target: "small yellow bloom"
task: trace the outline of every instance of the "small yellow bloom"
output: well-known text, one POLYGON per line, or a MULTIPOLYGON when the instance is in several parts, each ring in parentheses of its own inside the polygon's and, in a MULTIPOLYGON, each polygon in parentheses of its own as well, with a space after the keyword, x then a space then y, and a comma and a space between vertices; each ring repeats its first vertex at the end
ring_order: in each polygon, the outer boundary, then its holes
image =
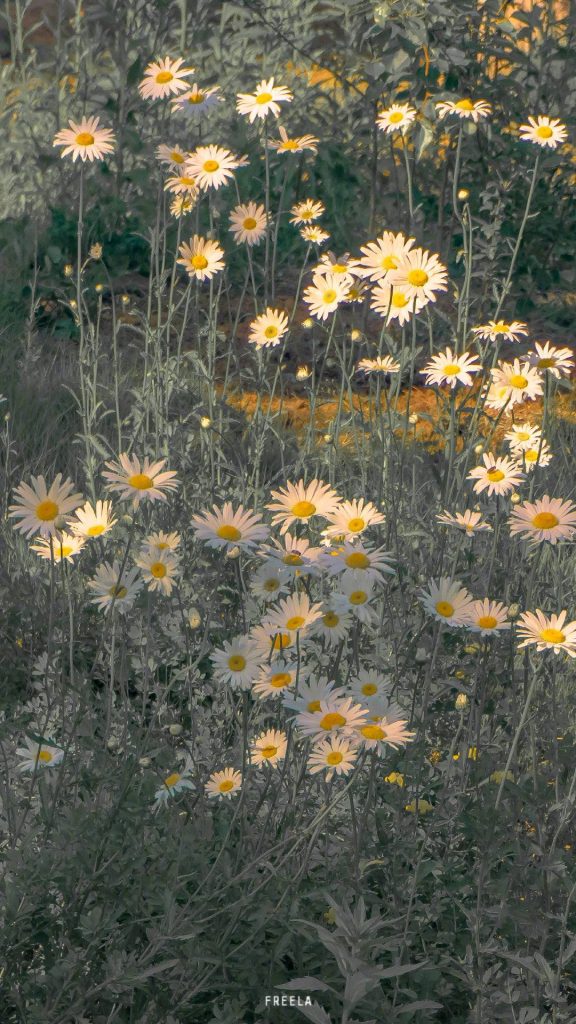
POLYGON ((505 779, 509 781, 514 782, 514 774, 510 771, 505 772, 500 770, 496 770, 490 775, 489 780, 494 783, 499 784, 505 779))
POLYGON ((428 759, 431 764, 434 765, 440 762, 442 758, 442 754, 440 750, 435 749, 430 752, 428 759))
POLYGON ((468 698, 466 694, 461 693, 456 697, 455 706, 456 709, 462 711, 467 707, 468 703, 468 698))
POLYGON ((386 776, 385 777, 384 781, 390 784, 403 788, 405 784, 404 777, 401 773, 393 771, 386 776))
POLYGON ((473 746, 471 746, 468 750, 468 759, 471 760, 477 760, 478 756, 478 752, 477 747, 473 746))
POLYGON ((423 798, 419 798, 418 800, 413 801, 405 806, 405 810, 410 813, 417 813, 422 815, 428 813, 433 810, 433 805, 423 798))

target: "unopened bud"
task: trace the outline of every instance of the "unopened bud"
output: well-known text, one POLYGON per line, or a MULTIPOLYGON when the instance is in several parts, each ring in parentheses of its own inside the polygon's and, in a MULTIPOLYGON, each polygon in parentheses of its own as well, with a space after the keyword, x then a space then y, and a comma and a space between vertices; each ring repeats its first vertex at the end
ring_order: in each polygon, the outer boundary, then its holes
POLYGON ((182 725, 176 723, 169 726, 169 731, 170 735, 175 737, 181 735, 183 731, 182 725))
POLYGON ((455 708, 460 711, 464 710, 468 705, 468 696, 463 693, 459 693, 456 698, 455 703, 455 708))
POLYGON ((457 195, 459 200, 464 201, 464 200, 468 199, 470 194, 468 189, 462 188, 458 191, 457 195))
POLYGON ((191 608, 188 614, 188 622, 191 628, 195 629, 199 627, 201 623, 201 617, 199 611, 195 608, 191 608))

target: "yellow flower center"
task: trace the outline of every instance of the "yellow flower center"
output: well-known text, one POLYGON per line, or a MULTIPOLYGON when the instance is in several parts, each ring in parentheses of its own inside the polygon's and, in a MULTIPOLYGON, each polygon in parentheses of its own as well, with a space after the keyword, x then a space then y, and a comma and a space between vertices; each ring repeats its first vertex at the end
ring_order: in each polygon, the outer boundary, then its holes
POLYGON ((47 499, 38 504, 36 507, 36 517, 43 522, 53 521, 57 517, 59 510, 58 504, 51 500, 47 499))
POLYGON ((181 774, 175 772, 166 777, 164 781, 164 785, 168 788, 172 788, 179 782, 181 778, 181 774))
POLYGON ((241 654, 231 655, 228 661, 228 666, 231 671, 237 672, 241 671, 245 668, 246 664, 246 660, 241 654))
POLYGON ((95 524, 87 528, 86 532, 87 536, 95 537, 100 535, 104 532, 106 528, 104 524, 95 524))
POLYGON ((317 713, 320 709, 320 700, 312 700, 307 705, 307 711, 310 713, 317 713))
POLYGON ((158 84, 165 84, 171 81, 174 77, 173 72, 166 70, 158 72, 155 79, 158 84))
POLYGON ((268 592, 275 592, 279 588, 280 584, 279 580, 275 578, 271 578, 266 580, 263 585, 263 589, 268 592))
POLYGON ((232 525, 223 524, 216 531, 218 537, 228 541, 238 541, 241 537, 241 531, 232 525))
POLYGON ((196 270, 204 270, 208 265, 208 260, 204 255, 200 254, 194 254, 191 259, 191 263, 192 267, 196 270))
POLYGON ((147 474, 138 473, 130 476, 127 481, 128 485, 134 489, 139 490, 145 490, 153 487, 153 480, 147 474))
POLYGON ((448 364, 443 368, 443 372, 445 376, 453 376, 457 375, 460 371, 460 366, 456 364, 448 364))
POLYGON ((322 301, 326 304, 331 304, 336 300, 337 296, 337 292, 333 289, 326 289, 322 296, 322 301))
POLYGON ((487 615, 483 616, 480 616, 477 621, 477 625, 483 629, 491 629, 495 628, 498 624, 497 618, 491 615, 487 615))
POLYGON ((253 230, 257 225, 257 220, 253 217, 246 217, 243 222, 244 229, 249 230, 253 230))
POLYGON ((540 638, 547 643, 556 644, 562 644, 565 640, 565 635, 560 629, 549 627, 542 630, 539 634, 540 638))
POLYGON ((62 558, 66 558, 72 553, 73 549, 69 544, 68 546, 60 545, 57 551, 58 555, 62 558))
POLYGON ((77 145, 84 146, 90 146, 94 144, 95 140, 94 136, 88 132, 80 132, 76 137, 75 141, 77 145))
POLYGON ((123 600, 127 595, 128 591, 126 587, 122 585, 116 584, 110 588, 108 592, 108 596, 114 597, 118 600, 123 600))
POLYGON ((274 688, 281 689, 285 687, 290 685, 292 678, 290 674, 285 672, 283 673, 276 673, 271 677, 269 681, 270 685, 274 688))
POLYGON ((53 756, 51 752, 45 749, 39 749, 37 756, 37 761, 44 763, 49 763, 53 760, 53 756))
POLYGON ((368 725, 361 728, 361 733, 366 739, 373 740, 382 740, 386 738, 386 734, 380 725, 368 725))
POLYGON ((297 140, 286 139, 282 144, 280 148, 286 150, 294 151, 298 149, 298 144, 297 140))
POLYGON ((189 94, 187 98, 189 103, 197 104, 201 104, 205 99, 205 94, 199 90, 194 93, 189 94))
POLYGON ((504 479, 505 475, 503 471, 496 468, 492 468, 487 471, 487 475, 488 479, 492 482, 498 482, 504 479))
POLYGON ((403 119, 404 115, 401 111, 394 111, 389 114, 388 119, 390 124, 396 124, 400 123, 403 119))
POLYGON ((278 335, 279 331, 278 327, 274 325, 268 325, 264 331, 264 336, 269 339, 275 338, 278 335))
POLYGON ((518 430, 520 431, 516 431, 516 437, 517 441, 521 442, 525 442, 530 440, 531 434, 526 431, 522 431, 518 430))
POLYGON ((150 567, 150 571, 153 577, 157 579, 161 579, 167 575, 167 569, 165 564, 161 562, 154 562, 150 567))
POLYGON ((420 268, 417 268, 410 271, 407 276, 408 283, 416 287, 420 287, 426 284, 429 279, 427 272, 420 268))
POLYGON ((234 784, 233 780, 229 779, 225 779, 219 783, 219 791, 223 793, 228 792, 234 788, 234 784))
POLYGON ((338 625, 340 618, 335 612, 332 611, 327 613, 323 616, 323 622, 326 627, 332 628, 338 625))
POLYGON ((348 567, 354 569, 367 569, 370 565, 370 559, 364 552, 354 552, 346 557, 345 562, 348 567))
POLYGON ((178 164, 182 164, 185 162, 185 158, 183 154, 182 154, 177 151, 172 151, 170 154, 170 158, 172 162, 178 164))
POLYGON ((278 751, 278 747, 274 745, 269 745, 264 747, 260 749, 261 756, 266 759, 270 759, 276 755, 278 751))
POLYGON ((382 258, 380 266, 387 271, 397 269, 398 265, 398 262, 396 257, 392 255, 387 255, 382 258))
POLYGON ((320 726, 323 730, 328 731, 344 726, 346 723, 346 718, 338 712, 329 712, 324 715, 320 721, 320 726))
POLYGON ((203 171, 210 173, 217 171, 219 169, 220 165, 218 161, 213 159, 211 159, 204 162, 203 167, 203 171))
POLYGON ((189 176, 183 176, 185 175, 179 177, 180 184, 186 187, 192 188, 196 188, 196 183, 195 179, 189 176))
POLYGON ((435 609, 438 614, 446 618, 451 617, 454 613, 454 606, 450 602, 446 601, 440 601, 435 604, 435 609))
POLYGON ((305 621, 304 616, 296 615, 289 618, 286 622, 286 628, 290 630, 296 630, 300 628, 304 625, 305 621))
POLYGON ((272 650, 278 650, 282 649, 291 645, 292 641, 290 635, 287 633, 277 633, 272 642, 272 650))
POLYGON ((409 303, 409 299, 407 297, 404 292, 394 290, 392 296, 391 303, 392 307, 397 308, 403 308, 409 303))
POLYGON ((314 215, 313 210, 307 208, 303 209, 299 212, 299 216, 301 220, 305 220, 312 219, 314 215))
POLYGON ((372 696, 378 692, 378 688, 376 684, 372 683, 365 683, 361 688, 361 693, 365 696, 372 696))
POLYGON ((531 524, 534 528, 542 530, 547 530, 555 527, 560 523, 558 518, 554 513, 544 511, 536 514, 532 519, 531 524))
POLYGON ((539 369, 546 369, 551 368, 556 366, 556 358, 542 358, 538 361, 537 365, 539 369))
POLYGON ((548 139, 552 137, 553 133, 552 128, 546 125, 540 125, 536 130, 536 135, 540 138, 544 139, 548 139))
POLYGON ((326 757, 326 763, 331 766, 335 766, 339 764, 343 761, 343 754, 338 751, 331 751, 326 757))
POLYGON ((514 388, 523 389, 527 387, 528 381, 526 377, 520 374, 513 374, 509 379, 509 385, 514 388))
POLYGON ((533 448, 531 449, 527 449, 524 453, 524 457, 527 462, 534 463, 538 461, 539 453, 538 449, 533 448))
POLYGON ((282 560, 284 564, 289 565, 302 565, 303 561, 302 557, 297 553, 289 553, 284 556, 282 560))
POLYGON ((316 507, 313 503, 306 500, 296 502, 291 511, 292 515, 298 518, 308 518, 316 513, 316 507))
POLYGON ((353 533, 360 532, 365 528, 366 524, 365 520, 360 517, 354 517, 349 520, 347 527, 348 531, 353 533))
POLYGON ((260 105, 264 105, 272 101, 273 97, 271 93, 267 92, 261 92, 256 98, 256 103, 260 105))
POLYGON ((357 590, 350 593, 349 598, 349 602, 353 605, 361 605, 366 602, 368 597, 367 593, 361 590, 357 590))
POLYGON ((457 101, 455 105, 457 109, 464 111, 470 111, 474 110, 474 105, 470 99, 467 98, 457 101))

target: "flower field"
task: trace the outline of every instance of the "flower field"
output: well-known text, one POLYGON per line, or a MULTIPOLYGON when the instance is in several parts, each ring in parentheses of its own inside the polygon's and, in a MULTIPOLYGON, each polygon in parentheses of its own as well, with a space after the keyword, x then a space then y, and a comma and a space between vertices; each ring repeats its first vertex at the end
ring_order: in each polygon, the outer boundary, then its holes
POLYGON ((573 1024, 576 1019, 576 676, 575 299, 576 30, 571 3, 420 0, 253 0, 213 3, 149 0, 22 3, 10 5, 1 28, 0 287, 2 697, 0 707, 0 1021, 5 1024, 411 1024, 573 1024))

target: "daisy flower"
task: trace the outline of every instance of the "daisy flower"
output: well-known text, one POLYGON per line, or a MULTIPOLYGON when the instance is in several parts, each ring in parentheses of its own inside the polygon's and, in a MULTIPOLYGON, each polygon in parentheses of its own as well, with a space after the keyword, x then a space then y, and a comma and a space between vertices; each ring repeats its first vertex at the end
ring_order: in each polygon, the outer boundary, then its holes
POLYGON ((31 550, 43 558, 49 561, 53 559, 55 563, 65 560, 71 563, 74 558, 82 549, 85 545, 85 541, 82 537, 63 532, 57 534, 53 539, 43 538, 36 543, 31 545, 31 550))
POLYGON ((388 282, 402 291, 413 304, 414 298, 423 304, 436 301, 436 292, 447 290, 447 269, 440 261, 437 255, 421 248, 415 248, 406 253, 399 262, 397 269, 390 271, 388 282))
POLYGON ((294 205, 291 209, 292 216, 289 222, 295 225, 306 224, 319 218, 325 211, 325 205, 320 201, 309 198, 294 205))
POLYGON ((576 657, 576 621, 566 623, 567 611, 563 610, 558 614, 547 616, 538 608, 535 613, 527 612, 520 617, 517 628, 518 634, 523 639, 518 647, 523 648, 535 644, 537 651, 552 650, 557 653, 564 651, 571 657, 576 657))
POLYGON ((287 590, 289 579, 288 573, 283 571, 278 563, 272 562, 261 567, 252 577, 250 583, 250 588, 251 592, 254 596, 267 602, 273 601, 281 594, 287 590))
POLYGON ((388 134, 392 134, 396 131, 403 131, 413 123, 417 115, 416 109, 408 103, 403 104, 393 104, 389 107, 379 112, 376 121, 378 128, 388 134))
POLYGON ((212 512, 206 511, 192 517, 191 522, 197 538, 206 542, 209 547, 216 548, 230 548, 237 546, 242 550, 249 551, 268 536, 268 528, 257 514, 251 510, 245 510, 242 504, 235 511, 231 502, 225 502, 221 509, 214 503, 212 512))
POLYGON ((261 655, 262 662, 272 656, 280 655, 287 651, 292 654, 291 649, 295 647, 296 643, 296 633, 285 631, 277 631, 266 621, 259 625, 251 628, 250 635, 261 655))
POLYGON ((322 616, 322 605, 318 603, 312 603, 306 593, 295 593, 280 601, 278 606, 272 610, 264 625, 273 632, 305 633, 314 622, 322 616))
POLYGON ((431 580, 428 591, 421 591, 420 598, 426 611, 433 615, 436 619, 449 625, 462 625, 466 613, 472 602, 472 598, 468 591, 457 581, 442 576, 438 584, 431 580))
POLYGON ((359 536, 368 528, 375 525, 383 524, 385 520, 384 514, 378 511, 373 503, 360 498, 349 501, 342 501, 326 515, 330 525, 323 532, 327 538, 336 537, 342 537, 346 540, 351 540, 359 536))
POLYGON ((25 739, 26 746, 17 748, 16 753, 21 759, 20 763, 17 770, 20 772, 34 772, 36 768, 45 768, 57 766, 62 760, 64 756, 64 750, 51 741, 43 741, 38 743, 29 738, 25 739))
POLYGON ((287 738, 286 733, 280 730, 270 729, 263 732, 256 738, 252 741, 250 755, 251 763, 259 767, 266 765, 274 767, 285 758, 287 746, 287 738))
POLYGON ((375 613, 370 604, 374 596, 373 589, 373 579, 367 577, 365 572, 357 570, 350 570, 342 576, 341 591, 332 595, 332 601, 337 609, 345 609, 361 622, 366 623, 373 621, 375 613))
POLYGON ((507 618, 508 610, 501 602, 485 599, 473 601, 466 610, 464 618, 464 624, 467 628, 484 636, 488 636, 496 632, 510 629, 510 623, 507 618))
POLYGON ((490 369, 493 385, 496 389, 506 389, 509 400, 508 404, 511 406, 519 402, 534 399, 543 393, 543 385, 542 378, 538 371, 525 362, 516 359, 511 363, 499 360, 497 367, 490 369))
POLYGON ((271 491, 271 497, 275 500, 265 506, 274 513, 272 521, 274 525, 281 524, 280 532, 283 536, 289 530, 292 523, 307 522, 314 516, 329 518, 336 508, 339 501, 338 495, 327 485, 316 479, 306 485, 302 479, 295 484, 288 482, 285 487, 277 491, 271 491))
POLYGON ((147 456, 142 463, 137 456, 130 456, 126 453, 121 453, 118 461, 105 462, 108 470, 102 472, 102 476, 109 481, 106 486, 107 490, 120 493, 121 499, 132 500, 135 507, 142 501, 168 500, 165 492, 177 490, 179 482, 175 471, 162 471, 167 459, 158 460, 153 463, 147 456))
POLYGON ((327 699, 320 700, 320 705, 317 711, 300 711, 296 717, 296 724, 302 735, 312 737, 313 741, 327 738, 328 733, 353 737, 356 730, 366 723, 367 715, 366 709, 353 701, 351 697, 339 698, 330 695, 327 699))
POLYGON ((197 195, 191 193, 186 195, 180 195, 175 197, 170 204, 170 212, 172 216, 180 218, 188 214, 195 208, 197 195))
POLYGON ((156 61, 150 62, 144 72, 144 76, 139 85, 139 92, 142 98, 153 100, 182 92, 189 88, 189 84, 184 79, 193 73, 195 69, 182 67, 185 59, 181 58, 173 60, 169 57, 156 61))
POLYGON ((308 306, 311 314, 322 320, 326 319, 330 313, 334 312, 340 303, 346 300, 347 282, 338 275, 329 273, 325 274, 314 274, 312 284, 305 289, 303 299, 308 306))
POLYGON ((490 321, 486 324, 472 328, 472 331, 479 340, 488 340, 494 342, 501 340, 516 342, 522 340, 522 336, 526 336, 528 332, 526 323, 515 321, 508 323, 502 321, 490 321))
POLYGON ((318 263, 313 269, 314 274, 324 274, 331 273, 346 278, 348 284, 353 282, 353 277, 356 272, 358 264, 358 260, 351 257, 347 254, 338 260, 332 252, 328 252, 321 255, 318 263))
POLYGON ((188 155, 185 168, 185 173, 193 177, 200 187, 205 190, 211 187, 217 189, 234 177, 234 171, 238 166, 237 158, 228 150, 215 145, 200 146, 188 155))
POLYGON ((476 481, 473 488, 475 493, 480 493, 485 490, 489 491, 487 496, 508 494, 518 486, 524 477, 518 462, 508 457, 497 457, 491 453, 483 453, 483 459, 484 465, 475 467, 468 475, 467 479, 476 481))
MULTIPOLYGON (((343 574, 343 580, 350 578, 352 573, 362 574, 368 579, 375 581, 381 580, 384 574, 394 574, 395 570, 391 564, 394 559, 392 553, 381 547, 375 549, 366 547, 361 542, 351 543, 347 540, 342 546, 334 550, 325 551, 321 558, 321 563, 330 575, 343 574)), ((359 579, 360 575, 353 577, 359 579)))
POLYGON ((199 193, 199 188, 197 180, 184 169, 181 174, 178 174, 167 179, 164 186, 164 191, 168 191, 180 198, 182 195, 184 198, 189 199, 191 203, 195 204, 199 193))
POLYGON ((374 241, 361 248, 362 257, 358 261, 358 275, 373 281, 379 281, 391 271, 397 269, 408 253, 412 249, 415 242, 415 238, 406 238, 403 234, 386 231, 374 241))
POLYGON ((463 98, 457 101, 444 101, 436 103, 436 111, 440 120, 449 115, 455 115, 462 119, 470 119, 476 123, 480 120, 488 117, 492 112, 492 108, 490 104, 483 100, 474 101, 469 98, 463 98))
POLYGON ((224 267, 224 251, 217 242, 194 234, 189 243, 182 243, 179 248, 180 258, 176 261, 185 268, 190 277, 194 277, 199 281, 209 280, 224 267))
POLYGON ((325 780, 329 783, 335 775, 347 775, 353 768, 357 755, 357 749, 350 740, 338 736, 334 736, 327 740, 323 740, 315 746, 308 759, 307 766, 311 774, 315 774, 321 771, 326 771, 325 780))
POLYGON ((79 157, 84 163, 87 159, 91 162, 95 160, 102 160, 105 154, 113 151, 114 134, 112 130, 104 128, 99 128, 99 117, 83 118, 80 122, 69 121, 69 128, 60 130, 54 137, 53 146, 65 146, 60 156, 64 158, 71 153, 74 163, 79 157))
POLYGON ((219 94, 220 90, 220 86, 215 86, 202 89, 195 82, 189 90, 186 82, 187 91, 177 96, 171 103, 172 109, 176 112, 184 113, 193 120, 199 121, 223 99, 219 94))
POLYGON ((75 536, 86 538, 91 538, 104 535, 110 531, 117 521, 113 516, 111 502, 98 500, 94 508, 90 502, 86 502, 83 507, 75 510, 75 517, 68 523, 68 527, 75 536))
POLYGON ((320 711, 322 701, 339 700, 347 696, 343 688, 339 687, 333 682, 313 681, 306 681, 299 686, 299 691, 296 697, 288 691, 283 697, 283 703, 286 708, 299 712, 314 714, 320 711))
POLYGON ((408 291, 400 286, 385 281, 380 283, 373 288, 371 294, 371 308, 385 318, 387 325, 393 320, 397 320, 400 327, 409 321, 413 314, 418 314, 426 303, 414 296, 410 297, 408 291))
POLYGON ((169 146, 161 143, 156 149, 155 154, 158 161, 166 164, 173 168, 179 167, 183 168, 187 158, 187 154, 179 145, 169 146))
POLYGON ((171 595, 178 569, 178 558, 169 552, 162 552, 156 549, 142 551, 135 564, 142 570, 142 576, 150 591, 161 591, 166 595, 171 595))
POLYGON ((465 531, 468 536, 473 536, 475 532, 488 531, 492 529, 491 525, 483 520, 481 512, 475 511, 469 509, 462 513, 451 513, 446 510, 441 513, 436 515, 436 519, 444 525, 452 526, 465 531))
POLYGON ((229 641, 225 641, 222 647, 213 651, 209 658, 213 664, 215 678, 235 688, 242 689, 249 689, 260 671, 261 659, 261 654, 254 641, 251 637, 243 635, 229 641))
POLYGON ((250 246, 257 244, 265 237, 266 233, 267 218, 265 209, 263 205, 251 201, 247 204, 239 204, 232 211, 230 215, 230 230, 234 236, 234 241, 238 244, 245 243, 250 246))
POLYGON ((177 532, 167 533, 160 531, 146 536, 144 543, 145 548, 149 551, 166 552, 176 552, 181 542, 181 537, 177 532))
POLYGON ((248 340, 258 348, 267 347, 274 347, 279 344, 281 340, 288 331, 288 317, 284 311, 267 307, 264 313, 257 316, 250 324, 250 334, 248 340))
POLYGON ((350 682, 350 689, 352 694, 359 702, 364 704, 369 708, 375 699, 385 700, 388 704, 388 699, 390 684, 390 679, 382 675, 375 670, 371 670, 363 668, 358 673, 350 682))
POLYGON ((280 126, 279 131, 280 138, 277 140, 269 140, 268 146, 280 153, 300 153, 306 150, 316 153, 319 139, 311 135, 307 134, 300 137, 296 137, 290 138, 285 128, 280 126))
POLYGON ((331 645, 340 642, 348 635, 352 622, 351 616, 347 613, 330 606, 330 602, 328 602, 328 607, 325 607, 324 612, 314 625, 312 632, 315 637, 319 637, 327 642, 331 645))
POLYGON ((176 794, 185 790, 195 789, 188 772, 173 772, 163 779, 162 787, 156 791, 155 796, 156 809, 166 805, 176 794))
POLYGON ((253 94, 237 94, 237 101, 236 108, 239 113, 249 118, 251 124, 258 118, 263 120, 270 112, 277 118, 280 113, 280 103, 292 102, 293 96, 292 92, 287 87, 274 85, 274 77, 268 80, 262 80, 256 88, 253 94))
POLYGON ((401 366, 399 362, 389 355, 384 356, 378 356, 374 358, 364 358, 359 361, 356 367, 356 372, 367 374, 375 373, 391 374, 400 372, 401 366))
POLYGON ((551 118, 547 116, 528 116, 528 124, 519 126, 520 140, 533 143, 541 147, 546 147, 551 149, 555 149, 567 139, 567 132, 566 127, 559 119, 551 118))
POLYGON ((242 777, 241 772, 231 767, 228 767, 220 771, 213 772, 210 776, 208 781, 205 785, 205 791, 208 798, 230 798, 240 790, 242 783, 242 777))
POLYGON ((265 546, 259 551, 259 555, 270 560, 271 568, 278 567, 287 575, 291 577, 307 575, 317 575, 320 570, 317 564, 318 558, 323 549, 318 547, 312 547, 308 540, 286 533, 280 541, 273 537, 272 546, 265 546))
POLYGON ((522 424, 515 424, 511 428, 504 436, 513 451, 520 451, 538 446, 541 439, 541 432, 538 426, 526 422, 522 424))
POLYGON ((514 507, 509 518, 510 531, 512 535, 522 534, 534 542, 549 541, 552 545, 561 540, 571 540, 576 531, 576 506, 569 501, 545 495, 535 502, 525 502, 514 507))
POLYGON ((414 738, 415 733, 407 730, 408 720, 389 720, 385 717, 378 720, 367 723, 358 728, 358 737, 361 741, 363 746, 368 749, 374 749, 380 752, 387 744, 395 749, 404 746, 414 738))
POLYGON ((277 661, 265 667, 260 675, 253 684, 253 693, 261 699, 282 696, 286 690, 294 686, 298 673, 298 665, 277 661))
POLYGON ((549 341, 543 344, 535 343, 535 351, 528 353, 528 357, 532 365, 538 370, 548 370, 552 376, 558 379, 563 376, 569 376, 574 366, 574 358, 572 350, 565 348, 555 348, 549 341))
POLYGON ((43 537, 56 534, 56 521, 61 520, 76 508, 83 500, 81 493, 72 493, 75 485, 68 479, 62 483, 62 474, 58 474, 48 489, 43 476, 31 477, 31 485, 21 482, 13 493, 17 503, 10 506, 9 517, 19 519, 16 528, 29 537, 38 532, 43 537))
POLYGON ((426 385, 435 385, 449 384, 452 389, 459 382, 469 387, 473 382, 472 374, 479 372, 483 368, 475 356, 464 352, 460 357, 453 353, 451 348, 447 347, 444 352, 432 357, 431 361, 420 372, 426 375, 426 385))
POLYGON ((530 472, 538 466, 544 467, 550 463, 553 457, 552 453, 547 442, 542 440, 535 446, 525 446, 520 452, 523 463, 523 467, 526 472, 530 472))
POLYGON ((114 608, 123 612, 130 608, 137 596, 143 582, 139 577, 137 569, 124 570, 120 577, 120 565, 117 560, 112 564, 105 562, 97 568, 95 577, 88 582, 88 586, 94 593, 94 597, 90 599, 101 610, 108 611, 113 602, 114 608))
POLYGON ((321 245, 330 238, 330 233, 326 231, 317 225, 309 225, 302 228, 299 233, 304 240, 312 244, 321 245))

